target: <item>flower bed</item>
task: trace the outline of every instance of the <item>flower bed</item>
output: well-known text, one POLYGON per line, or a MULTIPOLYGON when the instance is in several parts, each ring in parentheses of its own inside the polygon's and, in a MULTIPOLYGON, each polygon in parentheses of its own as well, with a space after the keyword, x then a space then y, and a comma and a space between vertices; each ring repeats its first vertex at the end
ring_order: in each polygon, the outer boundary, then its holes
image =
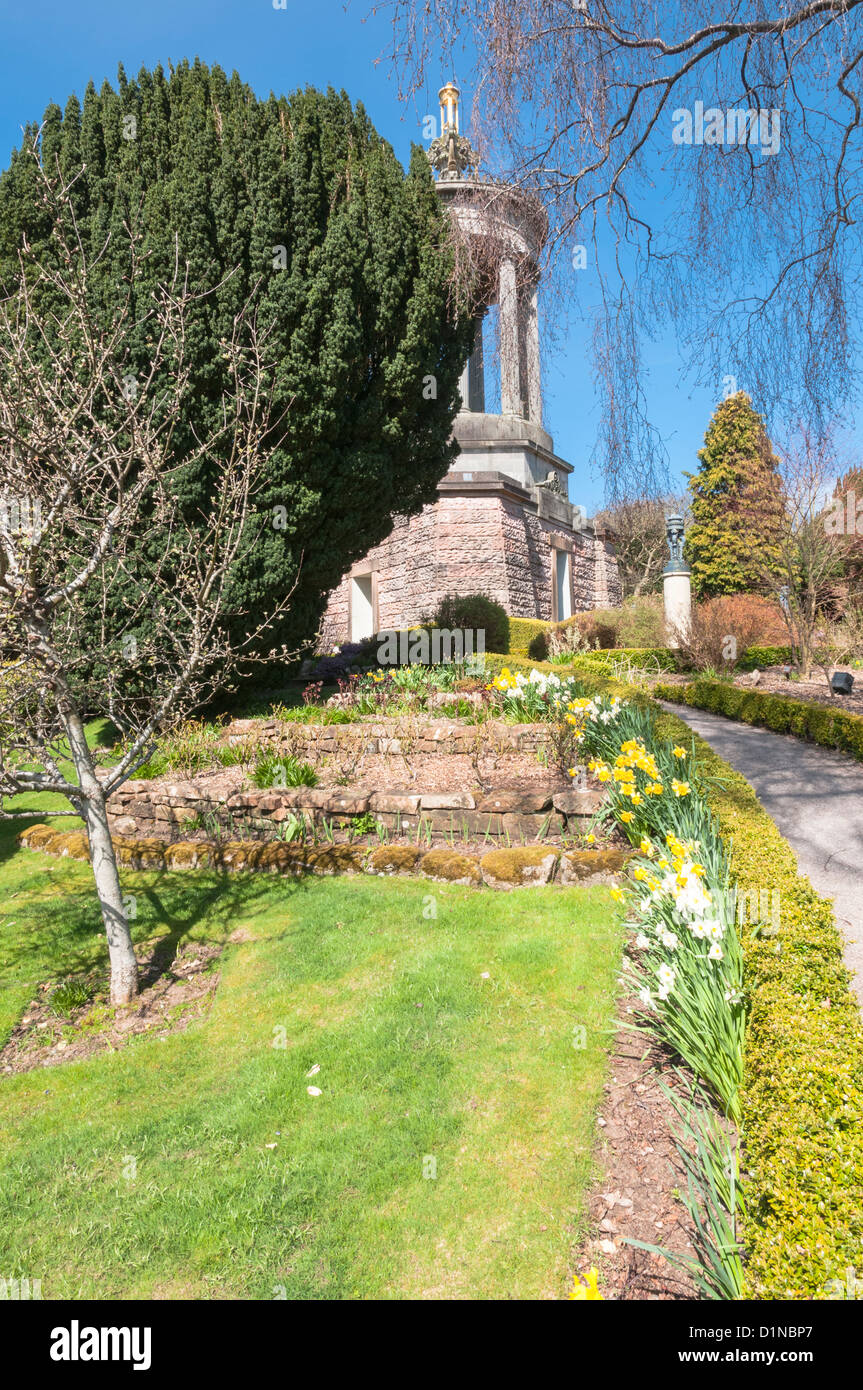
MULTIPOLYGON (((710 780, 708 794, 720 831, 731 850, 730 867, 739 892, 751 901, 765 894, 770 907, 778 906, 778 923, 749 920, 740 926, 747 1008, 742 1096, 742 1126, 748 1215, 744 1227, 746 1297, 765 1299, 827 1299, 850 1267, 860 1268, 863 1239, 863 1027, 842 957, 842 945, 831 907, 797 872, 794 854, 758 801, 751 787, 700 740, 695 740, 703 775, 710 780)), ((657 719, 657 728, 669 737, 680 737, 686 727, 673 714, 657 719)))
MULTIPOLYGON (((648 797, 623 824, 633 841, 645 829, 644 855, 629 862, 630 892, 640 924, 651 923, 631 971, 656 1019, 656 1034, 677 1049, 711 1087, 728 1114, 741 1116, 743 1192, 737 1190, 735 1156, 724 1130, 702 1114, 688 1124, 688 1152, 701 1167, 702 1207, 714 1229, 715 1274, 731 1296, 735 1281, 744 1298, 805 1299, 833 1297, 848 1268, 859 1268, 863 1223, 863 1027, 842 959, 841 939, 830 907, 797 872, 793 853, 757 800, 751 787, 675 716, 659 712, 638 692, 632 701, 650 721, 641 738, 644 747, 610 757, 611 748, 597 750, 607 766, 624 770, 633 757, 642 762, 641 781, 656 780, 654 761, 689 743, 690 793, 680 799, 702 822, 672 833, 667 845, 674 882, 657 877, 661 807, 674 804, 648 797), (727 949, 722 973, 708 979, 708 990, 687 988, 682 1011, 677 1000, 690 974, 677 968, 681 939, 669 914, 680 893, 688 894, 695 865, 688 851, 699 842, 699 862, 705 861, 705 829, 712 823, 716 836, 702 880, 718 912, 699 915, 702 923, 719 920, 727 949), (735 1266, 735 1215, 742 1215, 743 1267, 735 1266), (661 962, 664 932, 679 936, 670 961, 661 962), (732 917, 730 888, 747 910, 732 917), (742 964, 743 1011, 738 1000, 737 964, 742 964), (696 1032, 704 1013, 703 1038, 696 1032)), ((611 813, 621 819, 632 806, 623 789, 634 784, 619 779, 611 813)))

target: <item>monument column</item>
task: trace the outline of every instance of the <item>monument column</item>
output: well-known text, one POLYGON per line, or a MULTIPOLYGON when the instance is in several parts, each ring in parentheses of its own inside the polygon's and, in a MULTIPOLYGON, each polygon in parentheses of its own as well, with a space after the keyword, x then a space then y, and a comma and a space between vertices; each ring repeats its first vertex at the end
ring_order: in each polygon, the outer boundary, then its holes
POLYGON ((485 412, 484 356, 483 335, 483 316, 479 315, 475 323, 474 338, 474 347, 469 362, 469 407, 473 412, 485 412))
POLYGON ((525 302, 525 332, 528 411, 530 420, 541 427, 542 421, 542 405, 539 326, 538 315, 538 287, 535 283, 530 290, 525 302))
POLYGON ((499 276, 500 351, 501 365, 501 414, 506 415, 520 415, 522 411, 520 384, 519 360, 518 305, 516 267, 513 259, 507 258, 501 262, 499 276))
POLYGON ((474 323, 474 341, 471 353, 463 369, 459 382, 459 391, 461 399, 461 409, 476 412, 483 412, 485 407, 483 336, 483 319, 481 315, 474 323))

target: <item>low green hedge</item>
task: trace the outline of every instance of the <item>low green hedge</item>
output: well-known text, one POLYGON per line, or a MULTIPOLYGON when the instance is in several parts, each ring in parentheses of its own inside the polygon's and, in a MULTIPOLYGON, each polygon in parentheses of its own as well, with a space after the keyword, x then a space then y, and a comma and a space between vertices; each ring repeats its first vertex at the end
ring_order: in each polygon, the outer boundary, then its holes
POLYGON ((514 656, 528 658, 531 641, 552 626, 550 622, 541 620, 510 617, 509 653, 514 656))
POLYGON ((737 664, 742 670, 762 669, 772 666, 787 664, 792 661, 792 654, 790 646, 761 646, 755 645, 746 649, 737 664))
POLYGON ((698 679, 682 687, 657 684, 653 693, 658 698, 719 714, 780 733, 789 733, 826 747, 848 753, 863 762, 863 717, 824 705, 804 701, 781 695, 742 689, 722 682, 698 679))
MULTIPOLYGON (((746 1254, 746 1297, 759 1300, 804 1300, 828 1298, 832 1281, 844 1282, 848 1268, 863 1269, 863 1025, 842 956, 842 942, 829 901, 820 897, 798 872, 795 856, 743 777, 734 771, 674 713, 657 713, 657 734, 687 746, 693 741, 709 787, 709 800, 730 850, 734 880, 740 893, 777 894, 779 929, 775 935, 760 924, 741 924, 747 999, 742 1136, 747 1215, 743 1236, 746 1254)), ((573 671, 588 689, 651 703, 643 693, 585 669, 573 671)), ((493 656, 491 669, 562 671, 556 666, 493 656)), ((679 687, 665 687, 669 699, 681 699, 679 687)), ((730 693, 734 688, 717 683, 697 682, 730 693)))
POLYGON ((628 661, 634 666, 644 667, 654 662, 660 670, 671 671, 676 669, 675 655, 668 647, 647 647, 645 648, 623 648, 599 649, 576 654, 574 660, 578 665, 586 664, 602 670, 610 670, 613 663, 623 660, 628 661))

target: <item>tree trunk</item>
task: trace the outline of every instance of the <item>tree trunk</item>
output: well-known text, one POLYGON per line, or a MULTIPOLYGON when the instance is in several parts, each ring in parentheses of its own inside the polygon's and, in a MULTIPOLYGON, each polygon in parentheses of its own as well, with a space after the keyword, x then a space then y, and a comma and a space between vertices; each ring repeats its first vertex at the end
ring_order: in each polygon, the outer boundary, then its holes
POLYGON ((64 720, 73 760, 82 794, 83 812, 89 838, 90 858, 108 944, 110 963, 110 1000, 112 1005, 128 1004, 138 994, 138 971, 111 838, 104 792, 98 780, 86 740, 82 721, 77 713, 66 713, 64 720))

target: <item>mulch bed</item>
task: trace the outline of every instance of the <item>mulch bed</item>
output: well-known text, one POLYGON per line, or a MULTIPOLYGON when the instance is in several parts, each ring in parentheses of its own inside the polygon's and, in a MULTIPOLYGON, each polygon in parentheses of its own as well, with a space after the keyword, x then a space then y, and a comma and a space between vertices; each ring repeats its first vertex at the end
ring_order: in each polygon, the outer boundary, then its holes
POLYGON ((649 1301, 696 1300, 699 1295, 687 1273, 670 1264, 662 1255, 640 1250, 624 1243, 627 1236, 691 1256, 691 1223, 687 1212, 673 1191, 686 1188, 686 1176, 670 1134, 680 1122, 658 1083, 672 1084, 665 1058, 646 1036, 622 1028, 616 1036, 610 1056, 610 1073, 598 1119, 597 1159, 603 1171, 589 1198, 589 1222, 592 1235, 576 1256, 575 1267, 581 1274, 594 1265, 600 1270, 599 1286, 605 1300, 649 1301))
POLYGON ((219 981, 219 972, 212 968, 222 947, 191 942, 179 945, 172 961, 165 961, 163 942, 146 954, 138 953, 141 992, 132 1005, 114 1010, 108 1007, 103 975, 98 976, 98 988, 89 1002, 65 1018, 56 1016, 48 1004, 57 982, 42 984, 0 1054, 0 1074, 19 1073, 82 1059, 107 1050, 116 1051, 135 1036, 150 1032, 163 1037, 185 1030, 191 1021, 207 1013, 219 981))
MULTIPOLYGON (((753 689, 758 693, 777 694, 790 698, 812 703, 824 704, 845 712, 863 715, 863 672, 851 671, 855 678, 855 687, 850 696, 837 696, 831 693, 824 673, 820 672, 809 681, 788 679, 783 675, 781 667, 771 667, 760 671, 758 682, 753 682, 752 673, 741 673, 736 676, 733 683, 738 689, 753 689)), ((699 678, 697 672, 682 673, 665 673, 650 677, 650 684, 685 685, 699 678)), ((830 675, 836 670, 850 669, 845 667, 831 668, 830 675)))

